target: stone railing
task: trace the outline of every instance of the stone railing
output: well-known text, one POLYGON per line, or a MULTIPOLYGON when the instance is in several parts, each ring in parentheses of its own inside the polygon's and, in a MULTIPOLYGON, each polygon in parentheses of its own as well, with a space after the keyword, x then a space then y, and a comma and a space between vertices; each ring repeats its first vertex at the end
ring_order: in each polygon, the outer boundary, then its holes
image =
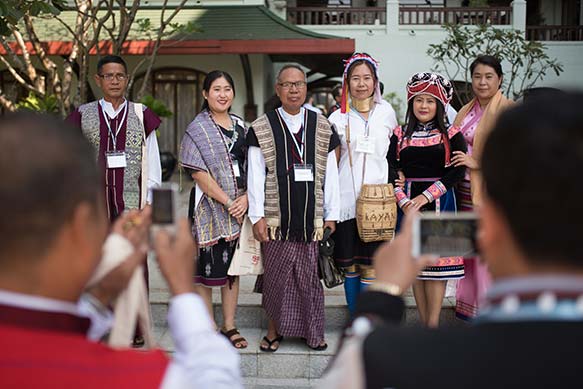
POLYGON ((545 26, 526 26, 526 38, 530 40, 543 41, 583 41, 583 26, 570 26, 550 25, 545 26))
POLYGON ((446 23, 468 25, 484 24, 501 25, 510 25, 512 22, 512 7, 478 7, 474 8, 466 7, 409 7, 401 6, 399 9, 399 23, 402 25, 415 25, 434 24, 441 25, 446 23))
POLYGON ((386 8, 382 7, 368 7, 364 8, 342 7, 287 7, 287 21, 299 25, 363 25, 386 24, 386 8))

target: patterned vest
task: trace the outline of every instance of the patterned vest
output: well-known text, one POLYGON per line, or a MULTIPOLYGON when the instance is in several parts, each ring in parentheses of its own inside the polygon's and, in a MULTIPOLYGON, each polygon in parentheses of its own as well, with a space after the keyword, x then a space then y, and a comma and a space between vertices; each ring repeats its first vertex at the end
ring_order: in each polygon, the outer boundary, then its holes
MULTIPOLYGON (((142 171, 142 152, 145 141, 145 132, 143 123, 138 117, 135 112, 135 104, 128 101, 125 150, 127 165, 124 170, 123 179, 123 198, 126 209, 140 209, 140 178, 142 171)), ((100 140, 100 131, 101 125, 98 104, 98 100, 81 106, 78 109, 81 114, 81 127, 83 132, 86 137, 93 145, 96 151, 96 160, 99 160, 100 140)))
MULTIPOLYGON (((277 166, 278 160, 277 153, 282 151, 278 149, 271 124, 267 114, 261 116, 251 125, 259 143, 265 162, 267 170, 265 185, 265 195, 264 212, 269 234, 272 240, 282 240, 281 225, 281 211, 280 187, 283 183, 278 181, 277 166)), ((328 121, 322 115, 317 115, 315 134, 315 139, 306 139, 306 143, 315 144, 314 189, 315 204, 313 224, 313 234, 307 239, 314 241, 321 240, 323 233, 323 206, 324 196, 323 189, 330 141, 332 130, 328 121)))

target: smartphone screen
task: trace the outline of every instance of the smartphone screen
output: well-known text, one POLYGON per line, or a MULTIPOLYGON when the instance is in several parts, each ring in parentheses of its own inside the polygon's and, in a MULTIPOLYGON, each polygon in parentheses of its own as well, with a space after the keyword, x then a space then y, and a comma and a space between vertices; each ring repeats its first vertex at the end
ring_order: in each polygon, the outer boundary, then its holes
POLYGON ((428 217, 421 216, 418 220, 418 226, 414 234, 414 250, 419 254, 430 254, 442 257, 460 256, 468 258, 473 257, 477 255, 476 241, 477 221, 475 214, 447 214, 443 215, 432 215, 428 217))
POLYGON ((174 190, 167 188, 157 188, 152 190, 152 220, 153 224, 174 224, 174 198, 173 200, 174 190))

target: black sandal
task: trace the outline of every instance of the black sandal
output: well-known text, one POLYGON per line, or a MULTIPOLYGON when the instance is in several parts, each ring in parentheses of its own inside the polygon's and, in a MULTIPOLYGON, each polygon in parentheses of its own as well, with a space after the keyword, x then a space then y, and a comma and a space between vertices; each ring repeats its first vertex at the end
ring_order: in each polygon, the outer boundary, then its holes
POLYGON ((144 346, 145 345, 145 341, 142 335, 139 336, 135 336, 132 342, 132 347, 135 348, 140 348, 144 346))
POLYGON ((321 344, 317 346, 313 347, 306 343, 309 348, 316 351, 323 351, 327 349, 328 345, 327 343, 321 344))
POLYGON ((265 347, 264 346, 260 344, 260 350, 264 352, 274 352, 278 350, 283 339, 283 336, 280 335, 273 339, 274 340, 269 340, 265 335, 262 340, 266 342, 269 346, 265 347), (272 348, 272 346, 277 342, 278 342, 278 344, 276 348, 272 348))
POLYGON ((223 331, 223 329, 220 330, 220 333, 226 337, 236 349, 243 349, 247 347, 247 345, 244 346, 240 344, 247 341, 240 333, 236 327, 235 327, 228 331, 223 331), (235 335, 240 335, 238 338, 232 339, 231 338, 235 335))

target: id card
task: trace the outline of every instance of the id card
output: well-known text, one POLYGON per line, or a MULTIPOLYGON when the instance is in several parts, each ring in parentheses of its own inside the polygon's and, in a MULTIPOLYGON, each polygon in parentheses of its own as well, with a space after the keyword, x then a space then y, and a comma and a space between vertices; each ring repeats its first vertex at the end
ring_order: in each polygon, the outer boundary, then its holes
POLYGON ((294 164, 293 169, 294 167, 294 174, 295 182, 311 182, 314 180, 313 175, 313 168, 311 164, 294 164))
POLYGON ((125 152, 120 151, 116 151, 114 152, 107 152, 106 154, 106 158, 107 168, 113 169, 116 168, 125 168, 127 165, 125 152))
POLYGON ((233 169, 234 175, 237 178, 241 176, 240 173, 239 165, 238 161, 234 159, 232 162, 233 169))
POLYGON ((367 136, 363 136, 358 138, 356 148, 356 152, 367 153, 365 154, 370 154, 374 153, 375 149, 375 137, 367 136))

